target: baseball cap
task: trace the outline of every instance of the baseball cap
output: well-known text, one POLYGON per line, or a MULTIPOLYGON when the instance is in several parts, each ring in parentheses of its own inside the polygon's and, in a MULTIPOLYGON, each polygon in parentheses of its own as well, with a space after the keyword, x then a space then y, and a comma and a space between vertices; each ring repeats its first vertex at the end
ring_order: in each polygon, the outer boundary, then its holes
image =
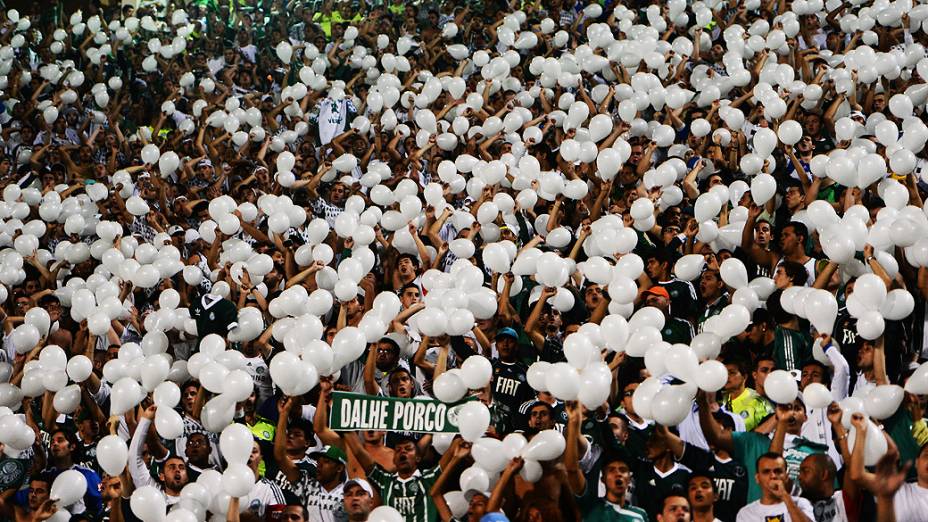
POLYGON ((484 516, 480 518, 480 522, 510 522, 509 518, 504 514, 500 512, 495 512, 491 513, 486 513, 484 516))
POLYGON ((496 337, 497 339, 501 337, 508 336, 514 339, 518 340, 518 334, 513 328, 509 327, 504 327, 497 332, 496 337))
POLYGON ((347 464, 347 457, 344 451, 335 446, 326 446, 320 451, 311 453, 310 456, 314 458, 323 457, 330 459, 345 465, 347 464))
POLYGON ((185 234, 185 232, 184 228, 178 225, 174 225, 168 228, 168 235, 173 236, 177 234, 185 234))
POLYGON ((185 232, 185 236, 184 240, 186 244, 192 243, 200 239, 201 237, 197 230, 193 229, 189 229, 185 232))
POLYGON ((212 162, 209 158, 206 158, 201 160, 197 163, 197 168, 205 166, 212 167, 213 167, 213 163, 212 162))
POLYGON ((386 336, 384 336, 380 338, 378 342, 380 342, 387 343, 394 347, 397 351, 400 351, 400 348, 399 344, 394 337, 386 336))
POLYGON ((652 294, 658 296, 663 297, 669 300, 670 296, 668 292, 664 287, 659 285, 655 285, 644 291, 643 294, 652 294))
POLYGON ((346 490, 352 485, 356 485, 366 492, 369 495, 373 497, 374 495, 373 489, 369 482, 364 479, 359 478, 355 478, 347 481, 344 486, 342 490, 346 490))
POLYGON ((491 497, 491 493, 487 491, 480 490, 471 488, 473 489, 469 489, 463 493, 464 498, 466 499, 468 503, 472 501, 473 497, 478 494, 483 496, 488 499, 491 497))

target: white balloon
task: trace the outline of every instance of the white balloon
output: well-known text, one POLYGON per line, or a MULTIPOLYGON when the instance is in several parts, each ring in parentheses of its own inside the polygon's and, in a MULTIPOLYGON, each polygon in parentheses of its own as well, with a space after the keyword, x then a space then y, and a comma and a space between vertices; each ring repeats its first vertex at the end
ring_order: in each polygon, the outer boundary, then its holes
POLYGON ((794 401, 798 395, 798 383, 790 372, 783 370, 775 370, 767 376, 764 385, 764 389, 768 397, 776 404, 788 404, 794 401))

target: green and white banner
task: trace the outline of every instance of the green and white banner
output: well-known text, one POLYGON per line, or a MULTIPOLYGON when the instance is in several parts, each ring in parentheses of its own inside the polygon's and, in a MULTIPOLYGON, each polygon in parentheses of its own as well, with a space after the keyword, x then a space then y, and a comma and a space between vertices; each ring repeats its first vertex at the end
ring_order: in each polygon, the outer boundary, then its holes
POLYGON ((448 404, 432 399, 404 399, 335 391, 332 395, 332 407, 329 419, 330 428, 336 431, 354 431, 365 430, 430 433, 458 433, 458 412, 466 401, 454 404, 448 404))

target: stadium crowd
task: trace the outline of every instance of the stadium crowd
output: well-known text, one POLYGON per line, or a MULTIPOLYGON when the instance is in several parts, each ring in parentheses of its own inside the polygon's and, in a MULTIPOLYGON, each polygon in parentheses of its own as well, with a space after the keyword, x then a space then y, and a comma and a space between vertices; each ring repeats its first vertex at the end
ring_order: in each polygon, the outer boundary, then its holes
POLYGON ((564 522, 569 521, 815 522, 928 520, 928 345, 928 234, 925 106, 928 99, 928 4, 909 0, 432 1, 312 0, 172 0, 125 5, 97 0, 83 13, 58 0, 0 13, 0 316, 4 334, 0 360, 0 519, 15 521, 564 522))

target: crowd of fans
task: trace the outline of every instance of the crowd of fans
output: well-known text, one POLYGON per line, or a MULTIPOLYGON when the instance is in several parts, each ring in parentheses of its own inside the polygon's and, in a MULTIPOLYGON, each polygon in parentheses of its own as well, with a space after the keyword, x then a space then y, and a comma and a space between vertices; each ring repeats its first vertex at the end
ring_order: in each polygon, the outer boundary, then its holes
POLYGON ((902 0, 513 1, 169 0, 139 6, 100 1, 77 13, 65 2, 34 2, 33 11, 0 13, 0 248, 3 348, 0 354, 0 519, 23 521, 527 521, 819 522, 928 520, 927 358, 928 218, 924 213, 928 4, 902 0), (330 422, 339 393, 462 404, 458 433, 335 430, 330 422))

